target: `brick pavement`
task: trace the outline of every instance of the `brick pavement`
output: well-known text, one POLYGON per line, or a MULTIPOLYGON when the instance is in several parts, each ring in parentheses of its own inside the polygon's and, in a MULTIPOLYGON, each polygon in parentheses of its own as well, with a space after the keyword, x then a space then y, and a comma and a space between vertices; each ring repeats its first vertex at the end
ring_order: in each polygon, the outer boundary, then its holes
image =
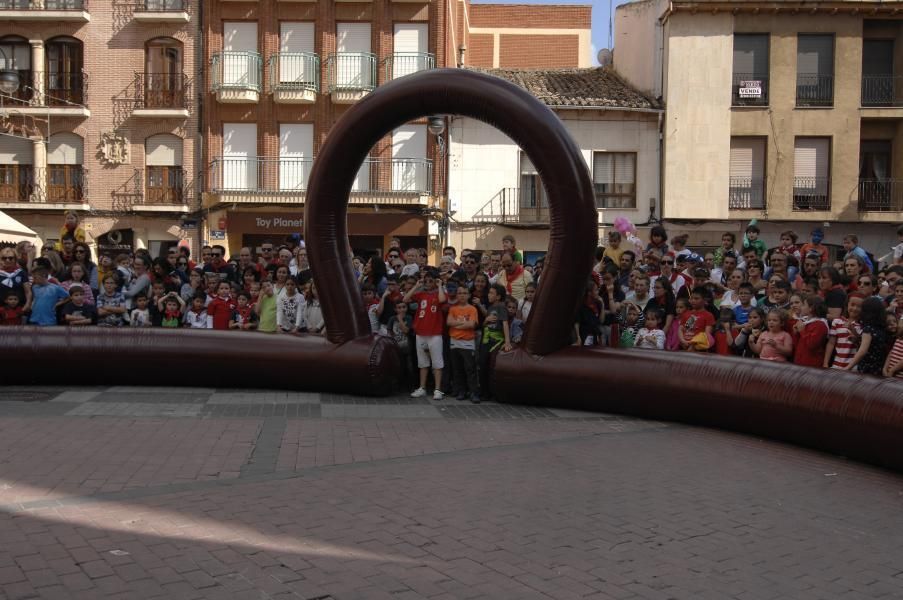
POLYGON ((371 402, 365 399, 264 397, 251 391, 162 392, 149 400, 138 391, 44 390, 49 402, 0 402, 0 598, 293 598, 297 599, 436 598, 735 598, 903 598, 903 477, 806 450, 717 431, 581 413, 489 406, 480 412, 458 403, 371 402), (359 414, 319 412, 317 416, 221 417, 210 406, 357 406, 359 414), (92 416, 86 405, 129 403, 131 393, 136 410, 115 416, 92 416), (147 405, 199 405, 194 415, 146 416, 147 405), (412 417, 401 408, 436 413, 427 418, 412 417))

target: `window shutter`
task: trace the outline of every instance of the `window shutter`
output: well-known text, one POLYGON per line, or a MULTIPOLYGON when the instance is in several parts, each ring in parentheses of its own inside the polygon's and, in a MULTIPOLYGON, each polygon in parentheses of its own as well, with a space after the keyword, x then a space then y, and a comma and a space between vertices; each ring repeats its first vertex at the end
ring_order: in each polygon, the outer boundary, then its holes
POLYGON ((257 24, 254 22, 227 22, 223 24, 224 30, 223 51, 244 51, 257 52, 257 24))
POLYGON ((733 73, 764 77, 768 77, 768 53, 769 35, 735 35, 734 40, 733 73))
POLYGON ((28 165, 33 164, 33 143, 31 140, 19 137, 14 137, 3 134, 0 138, 0 164, 8 165, 11 164, 19 164, 28 165))
POLYGON ((522 175, 537 175, 538 172, 534 166, 525 152, 520 152, 520 165, 521 163, 520 171, 522 175))
POLYGON ((631 186, 635 183, 634 155, 629 154, 614 154, 615 170, 615 184, 627 184, 631 186))
POLYGON ((608 185, 614 183, 614 172, 615 164, 612 155, 608 153, 598 152, 594 154, 593 163, 593 179, 594 183, 608 185))
POLYGON ((146 166, 181 166, 182 162, 182 139, 172 135, 164 134, 150 137, 145 142, 145 162, 146 166))
POLYGON ((797 72, 802 75, 831 75, 833 71, 833 55, 834 37, 829 35, 800 35, 798 39, 798 59, 797 72))
POLYGON ((47 163, 51 165, 79 165, 83 164, 83 142, 82 138, 75 134, 67 133, 61 133, 50 136, 48 147, 47 163))
POLYGON ((337 52, 371 53, 371 28, 370 23, 339 23, 336 25, 337 31, 336 40, 337 48, 337 52))
POLYGON ((825 138, 797 138, 795 145, 794 166, 794 176, 798 178, 829 178, 829 166, 828 162, 829 150, 829 140, 825 138))
POLYGON ((315 53, 315 34, 314 23, 310 22, 282 22, 280 26, 280 52, 287 53, 315 53))

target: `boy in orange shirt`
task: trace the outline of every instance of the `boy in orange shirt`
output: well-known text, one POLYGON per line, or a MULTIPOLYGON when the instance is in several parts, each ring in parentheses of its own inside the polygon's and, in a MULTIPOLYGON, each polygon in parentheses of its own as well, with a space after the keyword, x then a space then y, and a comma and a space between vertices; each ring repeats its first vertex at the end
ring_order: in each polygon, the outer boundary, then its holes
POLYGON ((452 368, 452 381, 457 390, 457 399, 465 400, 469 389, 471 401, 476 404, 480 402, 476 369, 475 334, 479 316, 476 307, 470 304, 470 292, 466 286, 461 286, 457 288, 456 299, 456 304, 450 307, 446 323, 449 328, 451 364, 452 368))

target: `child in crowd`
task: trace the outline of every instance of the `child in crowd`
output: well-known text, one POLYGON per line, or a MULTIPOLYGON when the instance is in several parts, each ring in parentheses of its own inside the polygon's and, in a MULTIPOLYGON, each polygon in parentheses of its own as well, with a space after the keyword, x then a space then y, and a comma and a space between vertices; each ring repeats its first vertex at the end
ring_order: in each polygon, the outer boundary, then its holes
POLYGON ((412 383, 411 362, 412 360, 410 338, 412 331, 412 317, 408 315, 408 305, 403 299, 395 303, 395 312, 393 316, 389 321, 387 325, 387 332, 395 341, 401 353, 403 376, 403 381, 412 383))
POLYGON ((575 325, 576 340, 575 345, 582 345, 591 346, 599 344, 605 312, 603 300, 599 296, 599 287, 594 280, 590 279, 586 284, 584 300, 579 306, 575 325))
POLYGON ((367 313, 371 328, 371 333, 378 333, 380 328, 379 317, 379 309, 380 303, 376 296, 376 290, 371 284, 364 284, 362 287, 362 297, 364 306, 367 313))
POLYGON ((793 362, 798 365, 817 367, 822 367, 825 361, 826 348, 830 330, 827 320, 827 308, 823 299, 817 296, 806 296, 802 301, 800 308, 800 316, 793 328, 793 339, 794 349, 793 362))
POLYGON ((168 295, 166 291, 165 284, 161 281, 154 281, 151 287, 151 295, 149 299, 148 308, 152 326, 158 327, 161 326, 163 315, 163 309, 159 308, 161 306, 160 301, 168 295))
POLYGON ((508 313, 504 305, 504 299, 507 294, 506 288, 500 284, 492 284, 489 289, 488 296, 489 307, 487 316, 484 321, 484 326, 481 342, 478 371, 480 375, 480 389, 483 399, 487 400, 491 398, 492 391, 490 385, 489 371, 492 360, 499 351, 503 350, 507 352, 512 349, 509 325, 507 318, 508 313))
POLYGON ((97 319, 96 309, 94 305, 87 303, 86 293, 83 285, 77 283, 70 286, 69 293, 70 301, 63 306, 62 313, 62 319, 65 324, 69 326, 82 326, 95 324, 97 319))
POLYGON ((505 302, 506 309, 508 312, 508 317, 510 325, 510 334, 512 344, 516 345, 520 343, 523 335, 523 320, 518 317, 518 300, 512 296, 508 296, 505 302))
POLYGON ((670 252, 677 256, 683 256, 693 254, 686 246, 689 238, 689 234, 679 234, 671 238, 671 247, 670 252))
POLYGON ((860 294, 852 294, 847 298, 846 311, 846 317, 835 318, 831 322, 823 364, 825 368, 841 369, 846 370, 857 350, 862 332, 862 328, 859 320, 864 299, 860 294))
POLYGON ((757 225, 756 220, 752 220, 747 227, 745 233, 744 241, 743 245, 744 249, 751 248, 755 250, 756 256, 757 259, 762 260, 767 248, 764 242, 759 239, 760 231, 757 225))
POLYGON ((888 309, 896 315, 898 319, 903 318, 903 278, 895 284, 893 289, 894 291, 893 300, 888 304, 888 309))
POLYGON ((256 329, 258 320, 257 316, 250 303, 250 293, 243 290, 236 295, 237 305, 232 315, 229 325, 229 329, 252 330, 256 329))
MULTIPOLYGON (((446 323, 449 329, 450 345, 450 354, 453 376, 453 382, 457 389, 456 394, 458 400, 464 400, 469 396, 470 400, 476 404, 480 403, 476 363, 475 331, 478 325, 479 317, 477 309, 469 303, 470 295, 467 286, 459 286, 456 292, 456 304, 450 307, 446 323)), ((514 307, 516 312, 516 301, 514 307)), ((509 308, 509 317, 511 312, 509 308)))
POLYGON ((620 232, 613 230, 608 232, 608 244, 604 252, 603 257, 609 257, 616 266, 620 263, 621 256, 625 249, 621 247, 622 239, 620 232))
POLYGON ((152 326, 150 313, 148 307, 148 297, 143 293, 139 293, 135 298, 135 302, 136 308, 133 309, 130 314, 129 320, 132 327, 150 327, 152 326))
POLYGON ((756 357, 757 355, 753 349, 752 344, 756 343, 759 337, 765 329, 766 319, 766 312, 760 307, 755 307, 749 312, 747 322, 741 327, 733 340, 733 347, 736 354, 746 357, 756 357))
MULTIPOLYGON (((786 256, 789 267, 792 269, 798 268, 801 263, 802 257, 801 251, 797 245, 798 236, 793 230, 786 230, 780 234, 780 245, 776 248, 775 253, 779 253, 786 256)), ((791 280, 794 275, 791 272, 791 280)))
POLYGON ((886 308, 880 299, 872 297, 863 300, 860 315, 860 321, 862 326, 859 347, 855 354, 845 368, 847 370, 854 370, 864 374, 879 375, 884 367, 888 351, 888 345, 889 337, 887 331, 886 308))
POLYGON ((115 259, 116 267, 116 272, 119 274, 117 291, 121 292, 128 287, 132 280, 133 276, 130 265, 130 257, 126 254, 118 254, 115 259))
POLYGON ((726 252, 735 252, 734 247, 736 243, 736 238, 735 233, 727 232, 722 235, 721 242, 721 246, 714 251, 714 265, 719 268, 723 265, 723 259, 726 252))
POLYGON ((646 250, 647 252, 654 249, 659 251, 663 255, 669 251, 667 240, 668 238, 666 230, 662 225, 654 225, 650 231, 650 241, 647 245, 646 250))
POLYGON ((786 313, 783 309, 776 308, 769 311, 766 317, 766 324, 767 330, 761 333, 755 341, 750 343, 751 349, 762 359, 777 362, 786 362, 793 354, 793 341, 791 335, 785 331, 786 313))
POLYGON ((157 301, 157 308, 160 314, 160 326, 167 328, 179 328, 182 323, 185 306, 185 302, 178 293, 173 291, 168 293, 157 301))
POLYGON ((520 300, 518 307, 519 317, 525 324, 528 319, 532 306, 536 290, 536 282, 529 282, 525 288, 525 295, 524 299, 520 300))
POLYGON ((426 385, 429 372, 432 367, 435 384, 433 400, 442 400, 444 395, 440 388, 444 364, 443 349, 443 320, 442 305, 448 301, 444 285, 437 285, 437 273, 433 270, 421 271, 421 279, 402 299, 407 302, 416 301, 416 313, 413 321, 419 376, 419 386, 410 396, 416 398, 426 396, 426 385))
POLYGON ((733 307, 735 324, 742 326, 746 324, 751 310, 757 305, 754 296, 754 288, 752 284, 745 282, 738 287, 737 294, 737 304, 733 307))
POLYGON ((789 305, 787 310, 789 319, 793 321, 793 326, 800 319, 803 300, 803 294, 791 293, 789 300, 789 305))
POLYGON ((208 329, 208 316, 205 307, 205 294, 202 292, 194 296, 191 300, 191 306, 189 310, 185 312, 183 320, 183 326, 194 329, 208 329))
POLYGON ((103 278, 103 293, 99 294, 96 300, 96 305, 98 317, 98 325, 114 327, 120 327, 126 324, 128 316, 126 305, 126 300, 121 291, 118 291, 118 275, 110 274, 103 278))
POLYGON ((714 342, 714 348, 716 354, 728 356, 733 354, 734 313, 732 308, 721 306, 718 322, 713 334, 714 342))
POLYGON ((888 355, 882 372, 885 377, 892 377, 903 378, 903 327, 898 324, 897 335, 891 350, 888 355))
POLYGON ((803 257, 807 256, 811 253, 817 254, 819 258, 819 264, 823 265, 828 264, 829 258, 829 248, 821 243, 824 238, 824 234, 823 230, 819 228, 815 228, 810 235, 810 242, 805 244, 800 248, 800 252, 803 257))
MULTIPOLYGON (((32 270, 33 281, 31 287, 32 300, 30 305, 31 313, 28 322, 33 325, 44 326, 52 326, 57 324, 56 309, 68 301, 69 295, 61 286, 49 282, 49 270, 43 266, 38 266, 32 270)), ((26 304, 26 309, 30 307, 26 304)))
POLYGON ((768 296, 760 304, 766 312, 777 309, 787 311, 790 307, 790 297, 792 290, 790 283, 774 274, 773 277, 774 281, 769 283, 769 287, 768 296))
POLYGON ((314 335, 323 335, 325 331, 325 323, 316 285, 311 281, 306 295, 305 312, 304 320, 306 324, 307 332, 314 335))
POLYGON ((645 324, 640 322, 640 309, 636 304, 629 302, 622 303, 622 309, 619 315, 620 334, 619 341, 619 346, 625 348, 634 347, 639 329, 645 324))
POLYGON ((24 307, 20 305, 20 299, 18 295, 14 293, 8 293, 4 301, 5 305, 0 310, 0 326, 4 326, 23 325, 25 322, 24 307))
POLYGON ((304 298, 297 290, 297 286, 294 280, 290 278, 286 280, 283 291, 277 298, 276 317, 277 327, 277 331, 281 333, 297 333, 303 328, 304 302, 304 298))
POLYGON ((664 311, 656 306, 648 305, 645 311, 644 327, 637 332, 635 339, 635 347, 640 348, 656 349, 663 350, 665 346, 666 337, 662 327, 665 317, 664 311))
POLYGON ((258 331, 269 333, 275 333, 277 330, 277 300, 273 283, 270 281, 263 281, 261 289, 261 293, 255 306, 255 310, 259 318, 258 325, 258 331))
POLYGON ((690 295, 690 309, 682 313, 680 319, 680 340, 681 348, 687 351, 708 351, 713 343, 712 333, 715 323, 715 318, 706 308, 706 298, 708 293, 705 287, 697 286, 692 291, 690 295))
POLYGON ((675 300, 675 318, 672 319, 670 326, 665 333, 666 335, 666 349, 672 351, 682 350, 681 339, 681 325, 680 321, 681 317, 690 307, 688 298, 680 297, 675 300))

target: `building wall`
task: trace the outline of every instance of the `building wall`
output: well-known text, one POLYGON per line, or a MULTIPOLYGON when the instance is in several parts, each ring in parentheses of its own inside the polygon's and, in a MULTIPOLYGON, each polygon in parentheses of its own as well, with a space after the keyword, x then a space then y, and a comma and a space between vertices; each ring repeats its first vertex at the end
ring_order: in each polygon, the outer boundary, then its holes
MULTIPOLYGON (((483 250, 501 247, 501 237, 516 228, 497 223, 481 222, 481 215, 498 214, 502 189, 520 187, 520 149, 512 140, 493 127, 470 118, 457 118, 452 121, 449 157, 451 168, 449 187, 450 207, 455 210, 449 241, 456 246, 483 250)), ((618 217, 626 217, 636 224, 648 221, 651 198, 658 214, 659 184, 658 151, 658 114, 611 111, 562 111, 557 112, 580 149, 591 175, 593 151, 636 152, 636 209, 599 209, 600 233, 618 217)), ((521 248, 528 250, 545 250, 548 243, 548 227, 528 230, 521 229, 515 234, 521 248)))
POLYGON ((614 33, 613 66, 630 85, 652 97, 661 96, 661 60, 664 49, 660 26, 658 20, 668 6, 664 0, 640 0, 619 5, 615 10, 614 33))
POLYGON ((730 13, 699 13, 695 15, 673 15, 666 26, 667 40, 664 63, 667 70, 667 80, 664 97, 667 108, 664 130, 665 144, 664 169, 665 196, 663 210, 664 217, 676 219, 724 218, 728 216, 726 196, 729 182, 729 169, 731 113, 725 108, 730 106, 731 98, 733 19, 730 13))
MULTIPOLYGON (((83 68, 87 75, 86 94, 90 117, 68 117, 50 116, 49 133, 73 132, 83 137, 83 166, 87 173, 84 205, 67 207, 80 209, 85 229, 92 242, 111 229, 133 228, 140 245, 146 245, 148 239, 177 241, 181 238, 191 238, 192 231, 181 230, 181 211, 144 212, 144 144, 147 137, 158 134, 171 134, 183 139, 182 164, 186 174, 186 194, 190 211, 196 208, 199 195, 196 191, 196 141, 198 106, 193 95, 199 80, 196 50, 198 16, 195 2, 186 2, 191 21, 186 24, 137 22, 133 17, 133 4, 89 2, 89 23, 6 21, 0 24, 0 36, 15 35, 31 40, 47 41, 56 36, 71 36, 83 41, 83 68), (190 89, 186 92, 190 117, 186 118, 148 118, 135 116, 136 74, 145 71, 145 43, 157 37, 172 37, 182 43, 183 72, 188 75, 190 89), (114 132, 128 138, 130 154, 129 164, 113 165, 103 163, 100 152, 101 136, 105 132, 114 132)), ((56 239, 63 220, 63 208, 51 209, 24 204, 20 206, 3 205, 12 216, 33 228, 42 239, 56 239)), ((47 113, 34 115, 36 127, 46 136, 47 113)), ((20 122, 13 110, 10 121, 20 122)))

